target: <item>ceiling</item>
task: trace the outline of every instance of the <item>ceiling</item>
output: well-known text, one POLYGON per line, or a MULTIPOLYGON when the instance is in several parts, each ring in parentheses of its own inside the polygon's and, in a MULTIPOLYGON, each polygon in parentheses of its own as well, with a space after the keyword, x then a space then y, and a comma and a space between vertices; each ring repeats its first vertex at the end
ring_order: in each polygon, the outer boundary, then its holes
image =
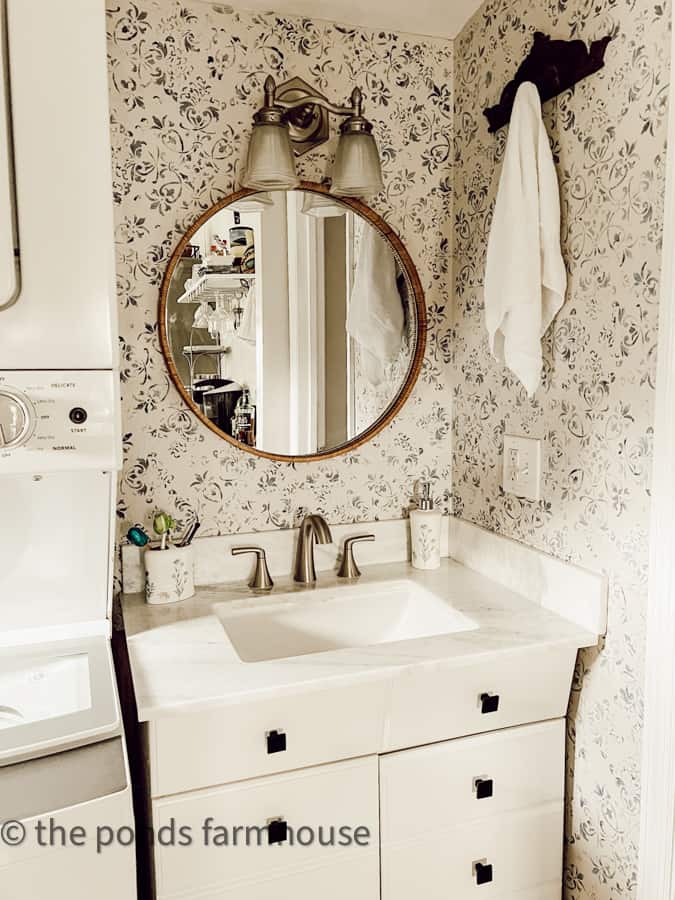
POLYGON ((238 4, 241 8, 259 11, 269 11, 271 7, 276 13, 301 15, 322 20, 377 29, 384 29, 415 34, 453 38, 457 35, 473 13, 481 4, 481 0, 394 0, 325 0, 240 0, 238 4))

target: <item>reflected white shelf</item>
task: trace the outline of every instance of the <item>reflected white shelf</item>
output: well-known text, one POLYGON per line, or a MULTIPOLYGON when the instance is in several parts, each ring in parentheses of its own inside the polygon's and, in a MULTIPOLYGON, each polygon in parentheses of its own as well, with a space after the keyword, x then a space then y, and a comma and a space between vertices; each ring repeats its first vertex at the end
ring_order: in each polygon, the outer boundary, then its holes
POLYGON ((231 352, 231 346, 203 345, 192 345, 183 347, 183 354, 225 354, 231 352))
POLYGON ((219 294, 237 293, 246 290, 242 282, 246 282, 250 285, 255 278, 255 273, 206 273, 198 279, 175 301, 179 304, 199 303, 216 300, 219 294))

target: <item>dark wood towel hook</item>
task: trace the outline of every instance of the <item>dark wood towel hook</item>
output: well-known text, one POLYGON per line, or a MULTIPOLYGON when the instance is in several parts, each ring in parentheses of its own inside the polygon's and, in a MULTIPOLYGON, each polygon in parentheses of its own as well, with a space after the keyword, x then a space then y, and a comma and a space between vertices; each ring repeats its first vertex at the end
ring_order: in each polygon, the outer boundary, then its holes
POLYGON ((509 123, 517 90, 524 81, 532 82, 537 86, 542 103, 570 88, 583 79, 603 68, 606 49, 613 37, 609 35, 593 42, 588 50, 583 40, 555 40, 541 32, 536 32, 530 52, 518 69, 515 76, 504 88, 499 103, 483 111, 489 122, 489 132, 493 133, 509 123))

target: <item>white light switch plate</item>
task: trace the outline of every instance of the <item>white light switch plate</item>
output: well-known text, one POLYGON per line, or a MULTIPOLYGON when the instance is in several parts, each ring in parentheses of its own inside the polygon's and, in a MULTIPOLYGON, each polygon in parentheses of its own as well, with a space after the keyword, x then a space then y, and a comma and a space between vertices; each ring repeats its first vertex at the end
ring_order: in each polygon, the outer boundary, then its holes
POLYGON ((541 440, 522 436, 504 435, 503 481, 504 492, 536 502, 540 499, 541 473, 541 440))

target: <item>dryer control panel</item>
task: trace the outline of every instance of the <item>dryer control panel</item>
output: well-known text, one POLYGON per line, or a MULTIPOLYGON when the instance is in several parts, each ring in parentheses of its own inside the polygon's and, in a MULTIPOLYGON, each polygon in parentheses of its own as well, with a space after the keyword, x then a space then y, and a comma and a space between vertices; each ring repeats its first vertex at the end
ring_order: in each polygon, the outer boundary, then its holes
POLYGON ((0 474, 34 473, 88 469, 111 470, 120 468, 121 460, 118 373, 110 371, 56 371, 52 372, 0 371, 0 474))

